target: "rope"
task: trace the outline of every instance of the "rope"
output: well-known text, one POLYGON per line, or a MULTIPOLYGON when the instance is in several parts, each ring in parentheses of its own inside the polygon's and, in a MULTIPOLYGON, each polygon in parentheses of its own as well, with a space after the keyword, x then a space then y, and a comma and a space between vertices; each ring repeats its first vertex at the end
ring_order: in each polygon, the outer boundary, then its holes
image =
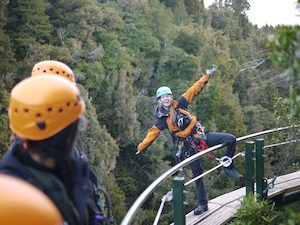
MULTIPOLYGON (((228 162, 223 162, 209 170, 196 177, 189 181, 184 184, 184 186, 186 186, 199 179, 203 177, 213 171, 219 168, 228 162)), ((245 153, 241 152, 232 157, 232 159, 233 159, 239 156, 244 154, 245 153)))

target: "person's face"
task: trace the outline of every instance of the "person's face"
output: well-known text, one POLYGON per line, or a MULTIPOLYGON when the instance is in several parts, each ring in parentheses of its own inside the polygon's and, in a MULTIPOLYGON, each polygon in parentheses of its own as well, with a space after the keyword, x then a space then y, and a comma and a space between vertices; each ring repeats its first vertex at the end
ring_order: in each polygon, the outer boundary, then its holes
POLYGON ((160 100, 162 104, 164 107, 168 107, 172 104, 173 98, 173 96, 169 94, 164 94, 166 95, 162 95, 160 98, 160 100))

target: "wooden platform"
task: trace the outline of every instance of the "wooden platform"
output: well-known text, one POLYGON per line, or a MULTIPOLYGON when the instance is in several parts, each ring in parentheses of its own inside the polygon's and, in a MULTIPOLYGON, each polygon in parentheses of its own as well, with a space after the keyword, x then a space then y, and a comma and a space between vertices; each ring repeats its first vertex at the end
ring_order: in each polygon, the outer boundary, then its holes
MULTIPOLYGON (((234 215, 240 206, 242 199, 246 193, 245 187, 233 191, 225 194, 209 201, 208 205, 209 209, 208 211, 198 216, 195 216, 192 211, 186 215, 186 225, 219 225, 224 224, 230 220, 234 215)), ((268 197, 271 198, 281 194, 288 193, 300 189, 300 171, 295 172, 281 176, 276 178, 274 188, 270 189, 268 193, 268 197)))

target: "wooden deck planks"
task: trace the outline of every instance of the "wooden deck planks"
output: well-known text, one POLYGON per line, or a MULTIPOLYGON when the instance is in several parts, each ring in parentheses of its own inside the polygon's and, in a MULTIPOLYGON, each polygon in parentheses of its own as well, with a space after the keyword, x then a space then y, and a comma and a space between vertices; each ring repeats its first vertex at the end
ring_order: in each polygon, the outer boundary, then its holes
MULTIPOLYGON (((242 199, 245 195, 246 191, 245 187, 238 189, 220 196, 214 199, 210 200, 208 204, 209 209, 210 210, 198 216, 195 216, 192 211, 186 215, 186 225, 219 225, 224 224, 230 220, 234 215, 240 206, 242 199)), ((276 178, 274 188, 269 190, 268 195, 269 197, 273 197, 277 195, 290 192, 296 190, 300 190, 300 171, 295 172, 281 176, 276 178)), ((269 178, 269 183, 271 180, 269 178)))

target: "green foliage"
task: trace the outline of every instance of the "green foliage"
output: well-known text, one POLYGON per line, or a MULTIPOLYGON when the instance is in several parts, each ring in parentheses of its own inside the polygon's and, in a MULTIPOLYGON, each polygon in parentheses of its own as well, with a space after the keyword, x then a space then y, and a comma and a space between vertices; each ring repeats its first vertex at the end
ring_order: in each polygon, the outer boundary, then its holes
POLYGON ((9 129, 8 113, 7 111, 8 99, 9 97, 7 92, 4 87, 3 82, 0 86, 1 87, 0 92, 0 100, 1 98, 0 107, 0 125, 1 129, 0 138, 0 157, 8 150, 9 144, 9 137, 11 133, 9 129))
POLYGON ((135 130, 138 127, 136 111, 136 101, 133 95, 132 80, 123 72, 119 73, 112 73, 110 77, 106 77, 102 85, 105 89, 102 90, 102 96, 98 96, 98 99, 95 99, 95 101, 99 106, 99 112, 98 117, 103 124, 105 124, 112 135, 118 142, 118 144, 122 146, 130 144, 135 138, 135 130))
MULTIPOLYGON (((267 152, 267 158, 266 162, 268 162, 272 169, 272 173, 270 173, 270 176, 273 176, 273 174, 279 175, 284 174, 295 171, 299 168, 299 154, 297 154, 298 148, 298 143, 290 143, 290 144, 274 148, 267 152), (284 152, 285 157, 281 157, 283 152, 284 152)), ((274 108, 275 126, 278 127, 293 125, 298 125, 300 122, 299 118, 295 117, 290 114, 291 103, 286 99, 280 97, 276 99, 276 102, 274 108)), ((299 129, 295 128, 284 133, 284 134, 280 133, 274 134, 271 138, 270 143, 278 143, 283 142, 287 140, 294 140, 298 138, 299 134, 299 129)), ((267 165, 267 163, 264 164, 267 165)), ((265 175, 268 176, 268 174, 265 175)))
POLYGON ((104 172, 104 171, 108 172, 114 169, 116 164, 116 158, 119 154, 119 148, 116 143, 116 142, 107 131, 105 128, 101 126, 97 120, 96 112, 94 107, 91 103, 88 97, 88 94, 83 87, 80 87, 81 92, 84 97, 86 104, 87 108, 85 117, 86 116, 89 122, 89 125, 87 130, 81 134, 82 138, 83 146, 90 163, 94 170, 100 174, 100 171, 104 172))
POLYGON ((49 20, 49 17, 45 13, 46 9, 49 5, 45 1, 41 0, 32 0, 24 1, 18 0, 14 0, 9 2, 8 7, 8 18, 6 28, 11 38, 13 44, 13 48, 16 53, 17 59, 21 60, 25 58, 27 52, 32 44, 39 43, 43 44, 48 43, 51 38, 51 35, 53 31, 53 27, 49 20))
POLYGON ((160 59, 159 66, 158 64, 157 72, 154 77, 155 81, 153 84, 151 93, 155 93, 156 89, 161 86, 168 85, 172 90, 175 97, 180 96, 178 95, 183 94, 191 83, 186 82, 193 79, 195 75, 198 75, 198 62, 197 58, 186 53, 181 49, 175 47, 165 48, 164 53, 160 59))
POLYGON ((242 200, 241 206, 238 210, 236 215, 236 219, 233 219, 235 220, 229 224, 233 225, 269 225, 274 224, 276 217, 274 213, 274 205, 270 204, 266 201, 265 200, 261 201, 255 201, 255 199, 254 195, 251 195, 244 197, 243 202, 242 200))
POLYGON ((133 223, 131 224, 136 225, 143 225, 152 224, 153 222, 152 218, 156 215, 155 214, 154 210, 150 209, 145 209, 147 210, 140 210, 136 217, 135 216, 133 223))
POLYGON ((290 113, 291 103, 291 102, 286 99, 285 99, 282 97, 278 97, 276 100, 274 107, 274 116, 276 116, 276 120, 277 126, 283 126, 292 125, 296 125, 300 123, 300 119, 296 117, 295 117, 290 113))
MULTIPOLYGON (((118 225, 127 209, 150 183, 174 164, 172 141, 168 131, 162 133, 143 154, 135 155, 137 145, 154 122, 153 114, 156 104, 155 91, 159 86, 166 85, 171 87, 175 98, 186 91, 201 75, 210 64, 218 64, 218 71, 199 96, 194 99, 189 108, 209 130, 229 132, 237 136, 264 129, 299 122, 294 116, 299 108, 294 108, 294 114, 287 116, 291 104, 297 105, 299 89, 299 50, 297 33, 299 28, 277 28, 281 32, 275 34, 271 46, 274 54, 273 60, 280 69, 275 69, 268 60, 258 67, 254 66, 267 57, 267 36, 275 32, 276 28, 268 27, 260 29, 249 24, 245 13, 249 6, 246 0, 219 1, 208 9, 204 8, 203 1, 191 0, 112 0, 68 0, 35 1, 5 0, 0 3, 0 90, 1 155, 7 150, 10 132, 7 119, 8 94, 15 83, 29 76, 34 64, 40 60, 51 59, 63 61, 71 67, 87 105, 86 116, 90 122, 87 131, 81 134, 82 143, 91 166, 112 197, 115 221, 118 225), (291 93, 290 102, 280 100, 286 98, 291 93)), ((139 225, 152 223, 161 198, 170 188, 170 182, 166 182, 145 203, 134 223, 139 225)), ((237 185, 233 182, 224 180, 217 174, 205 179, 209 197, 213 197, 230 190, 237 185)), ((267 154, 267 173, 279 171, 279 154, 267 154)), ((164 224, 169 224, 171 216, 167 209, 160 222, 164 224)), ((211 168, 214 164, 208 160, 202 160, 203 168, 211 168)), ((188 195, 188 200, 197 198, 193 187, 188 195)), ((292 133, 284 137, 272 136, 274 141, 292 137, 292 133)), ((295 165, 285 168, 289 171, 299 166, 294 160, 295 165)), ((237 165, 242 166, 243 162, 237 160, 237 165)))
POLYGON ((139 14, 145 12, 149 6, 147 0, 117 0, 118 4, 122 7, 124 11, 129 11, 129 12, 134 14, 138 13, 139 14))
POLYGON ((211 131, 217 131, 213 129, 215 128, 220 131, 232 133, 238 136, 246 133, 246 128, 244 122, 244 117, 240 107, 239 108, 238 100, 232 93, 229 87, 225 85, 219 81, 215 81, 213 85, 214 87, 208 90, 209 93, 199 100, 197 100, 197 110, 199 117, 198 117, 200 121, 203 121, 203 124, 207 126, 211 131))
MULTIPOLYGON (((142 130, 147 131, 153 124, 154 118, 154 114, 156 103, 156 97, 150 97, 141 95, 137 97, 137 106, 138 121, 140 122, 142 130)), ((143 138, 143 135, 146 135, 141 133, 139 139, 143 138)))
MULTIPOLYGON (((276 121, 276 119, 273 113, 272 113, 268 110, 260 105, 253 106, 249 105, 251 106, 245 106, 243 109, 246 123, 249 124, 248 129, 248 131, 252 133, 257 132, 258 132, 267 128, 271 128, 274 127, 274 121, 276 121)), ((283 126, 282 122, 279 126, 283 126)))
POLYGON ((126 24, 120 28, 118 32, 120 36, 120 41, 122 45, 134 52, 132 54, 138 54, 138 56, 143 58, 148 57, 156 57, 158 52, 160 51, 160 44, 159 40, 155 37, 152 29, 149 23, 144 16, 139 16, 126 19, 126 24))
POLYGON ((0 44, 1 42, 0 49, 0 70, 1 72, 0 77, 0 81, 1 83, 6 85, 7 88, 11 88, 14 82, 15 78, 14 74, 15 70, 15 64, 16 62, 12 48, 9 36, 5 34, 4 28, 6 24, 7 20, 7 14, 6 5, 7 5, 9 1, 1 1, 0 4, 0 44))
POLYGON ((174 40, 174 45, 178 47, 183 49, 186 53, 195 55, 195 56, 199 55, 201 47, 203 46, 202 39, 199 33, 200 32, 192 32, 191 29, 187 28, 182 28, 179 34, 174 40))
POLYGON ((169 35, 173 36, 172 35, 171 29, 173 25, 171 21, 173 21, 173 16, 172 12, 165 7, 156 0, 150 0, 152 7, 148 9, 146 13, 150 24, 153 30, 153 32, 159 40, 164 41, 166 44, 166 40, 167 40, 169 35))
POLYGON ((293 106, 291 109, 291 114, 299 117, 300 113, 300 99, 299 92, 300 84, 299 79, 300 69, 299 42, 299 38, 300 26, 282 26, 277 28, 279 29, 270 40, 270 46, 273 50, 271 56, 272 62, 279 68, 284 71, 284 75, 291 80, 293 84, 290 90, 290 100, 293 106))
POLYGON ((188 13, 189 14, 193 15, 196 18, 198 18, 202 15, 198 15, 204 12, 204 1, 192 0, 184 0, 185 5, 187 9, 188 13))
POLYGON ((246 15, 246 10, 247 12, 250 8, 250 5, 247 0, 227 0, 229 1, 225 1, 225 6, 229 8, 234 12, 235 18, 237 21, 242 32, 243 38, 247 38, 249 35, 249 33, 251 28, 250 24, 246 15))
POLYGON ((187 11, 183 2, 181 1, 180 0, 174 9, 173 8, 174 16, 175 24, 178 25, 183 25, 188 23, 189 19, 189 15, 187 11))
POLYGON ((119 71, 121 70, 130 72, 132 68, 130 64, 131 58, 126 48, 123 48, 122 44, 117 39, 117 35, 112 33, 107 34, 103 35, 102 44, 104 48, 105 52, 104 56, 102 60, 102 63, 105 69, 108 73, 114 73, 115 71, 119 71))
MULTIPOLYGON (((70 37, 74 37, 75 33, 80 33, 75 32, 75 24, 79 25, 79 30, 85 32, 86 29, 84 29, 83 24, 87 25, 89 24, 94 26, 95 22, 97 22, 101 19, 96 2, 97 1, 91 1, 75 0, 71 2, 63 0, 58 0, 52 6, 49 10, 48 13, 51 19, 57 27, 62 27, 67 28, 69 33, 70 37), (86 18, 82 18, 82 15, 86 15, 86 18), (93 5, 96 9, 91 9, 93 5), (77 17, 80 16, 81 14, 81 17, 77 17)), ((82 36, 85 37, 85 35, 82 36)))
POLYGON ((175 7, 176 7, 177 3, 177 1, 175 0, 161 0, 159 1, 163 3, 168 7, 172 7, 170 8, 175 7))
POLYGON ((114 221, 115 224, 120 224, 123 218, 126 213, 126 207, 125 203, 126 201, 124 192, 119 186, 115 178, 115 175, 110 172, 104 173, 102 171, 101 175, 102 179, 101 178, 101 183, 109 193, 111 199, 112 207, 112 214, 114 221))
MULTIPOLYGON (((72 57, 72 53, 69 48, 63 47, 59 47, 54 45, 46 44, 40 44, 36 43, 38 44, 33 44, 28 52, 28 55, 24 61, 29 67, 31 69, 35 63, 41 60, 44 60, 53 59, 61 61, 67 64, 68 65, 72 66, 74 62, 74 58, 72 57)), ((28 77, 29 73, 25 75, 28 77)))
POLYGON ((209 10, 207 19, 207 23, 208 23, 215 29, 223 31, 227 36, 229 36, 232 41, 237 40, 241 41, 242 37, 242 28, 239 26, 235 16, 233 12, 227 8, 221 5, 212 5, 209 10))
POLYGON ((100 61, 97 61, 93 62, 84 62, 80 64, 79 63, 73 71, 75 73, 76 81, 82 84, 89 93, 89 96, 93 99, 97 98, 97 93, 101 84, 105 78, 105 70, 103 66, 100 61))
POLYGON ((287 221, 286 218, 284 218, 285 222, 280 224, 283 225, 285 224, 290 225, 295 225, 300 224, 300 213, 291 209, 287 208, 285 209, 288 216, 288 217, 287 221))

